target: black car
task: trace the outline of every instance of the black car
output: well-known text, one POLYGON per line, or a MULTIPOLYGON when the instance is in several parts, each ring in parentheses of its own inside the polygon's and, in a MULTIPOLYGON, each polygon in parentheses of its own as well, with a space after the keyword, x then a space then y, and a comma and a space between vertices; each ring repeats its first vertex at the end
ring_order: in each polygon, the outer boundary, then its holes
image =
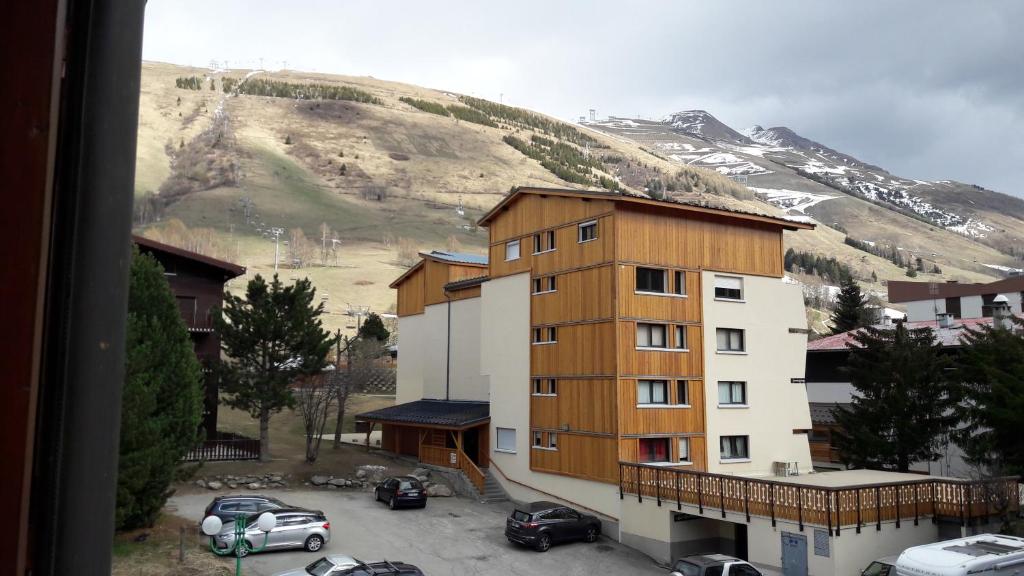
POLYGON ((426 490, 417 478, 409 476, 389 477, 383 480, 374 490, 375 501, 385 501, 392 510, 401 507, 414 507, 425 508, 427 501, 427 495, 426 490))
POLYGON ((531 546, 541 552, 547 551, 553 543, 577 540, 595 542, 601 533, 601 522, 596 516, 583 514, 571 508, 550 502, 540 501, 515 509, 507 520, 505 534, 510 542, 531 546))
POLYGON ((216 515, 224 522, 232 521, 240 514, 247 516, 292 507, 275 498, 256 495, 228 495, 228 496, 216 496, 206 509, 204 516, 216 515))

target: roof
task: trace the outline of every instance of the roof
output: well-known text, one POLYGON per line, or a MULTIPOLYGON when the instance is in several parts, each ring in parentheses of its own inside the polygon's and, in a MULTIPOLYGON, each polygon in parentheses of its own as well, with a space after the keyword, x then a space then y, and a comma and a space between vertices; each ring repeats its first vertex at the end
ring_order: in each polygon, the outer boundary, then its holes
MULTIPOLYGON (((953 347, 962 345, 961 338, 967 328, 976 329, 984 325, 992 325, 992 318, 975 318, 971 319, 955 319, 951 328, 941 328, 936 320, 912 322, 904 322, 903 325, 908 329, 931 328, 939 342, 945 347, 953 347)), ((848 349, 848 344, 854 344, 854 335, 861 329, 857 329, 829 336, 808 342, 807 347, 808 352, 829 351, 844 351, 848 349)), ((875 325, 874 328, 891 328, 894 326, 875 325)))
POLYGON ((420 252, 421 260, 402 274, 389 285, 389 288, 395 288, 408 277, 421 268, 427 260, 432 260, 448 264, 486 268, 488 264, 488 260, 487 256, 478 255, 467 253, 451 252, 434 250, 430 252, 420 252))
POLYGON ((1024 276, 1014 276, 989 283, 961 283, 953 281, 941 283, 931 282, 889 281, 887 285, 889 302, 898 303, 926 300, 943 299, 950 297, 973 296, 1024 291, 1024 276))
POLYGON ((444 288, 447 291, 451 291, 460 290, 472 287, 477 286, 489 280, 489 276, 486 275, 482 276, 469 278, 451 282, 445 285, 444 288))
POLYGON ((451 428, 463 428, 489 421, 489 402, 437 400, 418 400, 356 415, 357 419, 416 425, 424 425, 451 428))
POLYGON ((1024 539, 1012 536, 992 534, 984 534, 958 539, 910 547, 902 553, 897 561, 897 566, 901 573, 942 575, 947 574, 966 574, 987 571, 1001 573, 1000 567, 1019 566, 1024 560, 1024 539))
POLYGON ((837 407, 844 409, 849 409, 850 404, 846 403, 829 403, 809 402, 811 420, 813 424, 833 425, 837 423, 833 414, 833 410, 837 407))
POLYGON ((132 235, 133 242, 141 247, 154 251, 170 254, 197 262, 215 268, 222 270, 230 279, 245 274, 246 269, 239 265, 159 242, 153 240, 139 235, 132 235))
POLYGON ((809 473, 783 478, 781 484, 796 484, 828 488, 850 488, 860 486, 869 486, 877 484, 891 484, 910 483, 941 479, 944 477, 918 474, 861 469, 851 469, 809 473))
POLYGON ((713 206, 700 202, 670 198, 659 200, 642 195, 619 191, 529 187, 516 187, 478 221, 478 225, 485 226, 511 202, 522 194, 530 194, 607 199, 613 201, 683 210, 688 212, 709 214, 777 225, 787 230, 814 229, 815 225, 805 221, 713 206))

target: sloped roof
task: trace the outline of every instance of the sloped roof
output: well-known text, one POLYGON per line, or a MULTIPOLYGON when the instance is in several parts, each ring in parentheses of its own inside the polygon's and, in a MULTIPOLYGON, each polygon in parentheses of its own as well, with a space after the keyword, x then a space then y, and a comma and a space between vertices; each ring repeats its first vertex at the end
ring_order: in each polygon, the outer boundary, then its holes
POLYGON ((421 256, 447 262, 483 266, 488 265, 488 256, 468 253, 432 250, 430 253, 420 253, 421 256))
POLYGON ((153 240, 139 235, 132 235, 132 241, 136 244, 149 250, 166 253, 197 262, 207 266, 222 270, 228 278, 233 278, 245 274, 245 268, 239 265, 207 256, 194 252, 159 242, 153 240))
POLYGON ((451 282, 445 285, 444 288, 447 291, 451 291, 460 290, 480 285, 489 280, 489 276, 485 275, 477 277, 468 278, 451 282))
POLYGON ((477 424, 489 421, 489 402, 430 400, 418 400, 356 415, 357 419, 416 425, 436 426, 450 428, 464 428, 477 424))
POLYGON ((849 410, 850 404, 846 403, 828 403, 810 402, 809 405, 812 424, 832 425, 837 424, 833 412, 834 408, 838 407, 849 410))
MULTIPOLYGON (((966 328, 977 329, 983 325, 992 325, 992 318, 975 318, 973 319, 955 319, 951 328, 941 328, 936 320, 903 323, 907 329, 913 329, 931 327, 938 341, 945 347, 962 346, 961 338, 966 328)), ((825 351, 848 350, 847 344, 854 344, 854 335, 861 329, 857 329, 807 342, 807 348, 808 352, 825 351)), ((874 325, 875 328, 893 328, 893 326, 874 325)))

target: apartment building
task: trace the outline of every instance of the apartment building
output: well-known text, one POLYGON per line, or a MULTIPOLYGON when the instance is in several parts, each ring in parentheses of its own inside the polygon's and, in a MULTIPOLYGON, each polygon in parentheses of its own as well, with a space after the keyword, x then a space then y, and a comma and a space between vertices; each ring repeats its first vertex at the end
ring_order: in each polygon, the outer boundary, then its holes
MULTIPOLYGON (((515 500, 556 499, 601 515, 607 533, 663 561, 685 552, 718 550, 777 566, 788 542, 804 542, 791 558, 810 559, 803 527, 839 480, 821 477, 826 488, 815 485, 808 439, 811 423, 804 378, 807 329, 800 287, 783 282, 783 234, 813 227, 805 222, 616 193, 542 188, 516 188, 478 222, 490 231, 487 259, 441 252, 424 253, 422 262, 393 283, 399 301, 398 405, 358 416, 383 428, 382 446, 429 463, 461 469, 480 489, 489 475, 515 500), (799 476, 815 492, 775 493, 774 482, 799 476), (705 525, 701 516, 716 506, 722 517, 705 525), (776 532, 785 524, 793 526, 782 540, 776 532), (671 515, 661 504, 674 499, 671 515)), ((918 480, 898 474, 901 478, 872 476, 870 482, 918 480)), ((815 520, 825 529, 825 510, 815 520)))
POLYGON ((1024 301, 1024 276, 1017 275, 989 283, 964 283, 949 281, 944 283, 903 281, 888 281, 888 300, 893 303, 905 304, 907 311, 907 321, 912 322, 940 321, 946 313, 953 319, 991 318, 997 305, 996 297, 1003 296, 1012 313, 1018 316, 1022 314, 1022 301, 1024 301))

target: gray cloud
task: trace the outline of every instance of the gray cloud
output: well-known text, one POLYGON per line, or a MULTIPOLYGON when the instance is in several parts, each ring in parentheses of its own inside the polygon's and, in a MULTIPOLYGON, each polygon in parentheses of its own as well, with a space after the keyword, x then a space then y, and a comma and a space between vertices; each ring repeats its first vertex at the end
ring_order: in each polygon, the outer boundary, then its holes
POLYGON ((268 67, 287 61, 290 68, 378 77, 479 95, 571 119, 594 107, 603 115, 659 117, 679 109, 704 108, 734 127, 786 125, 804 135, 906 177, 961 180, 1024 196, 1024 111, 1024 44, 1016 28, 1024 19, 1024 3, 995 0, 969 3, 925 0, 903 2, 737 1, 545 2, 529 0, 511 4, 469 2, 319 1, 283 3, 267 0, 200 2, 193 0, 149 0, 144 55, 149 59, 205 66, 212 58, 238 66, 255 66, 261 56, 268 67))

